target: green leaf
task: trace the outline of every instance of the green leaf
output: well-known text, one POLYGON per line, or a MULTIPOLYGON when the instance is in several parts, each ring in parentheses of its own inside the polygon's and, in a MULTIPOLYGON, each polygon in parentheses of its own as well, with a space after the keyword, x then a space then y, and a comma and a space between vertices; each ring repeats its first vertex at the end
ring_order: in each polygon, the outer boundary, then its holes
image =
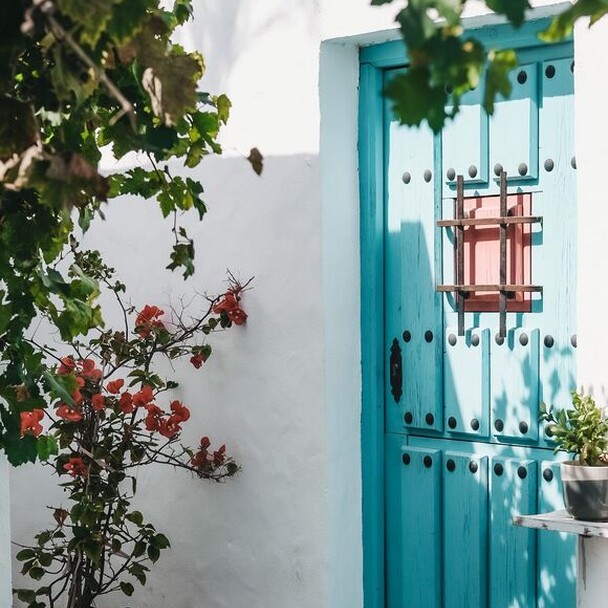
POLYGON ((135 543, 133 550, 133 557, 137 558, 140 557, 145 554, 146 550, 146 543, 143 541, 139 541, 135 543))
POLYGON ((445 108, 447 100, 447 95, 443 86, 439 87, 430 86, 430 71, 426 68, 413 68, 404 73, 400 73, 390 80, 385 89, 385 93, 393 102, 393 110, 398 117, 401 123, 411 126, 420 125, 423 120, 428 120, 430 126, 436 132, 442 129, 446 116, 445 108))
POLYGON ((35 580, 40 580, 44 576, 45 572, 43 568, 37 567, 33 567, 28 571, 29 576, 35 580))
POLYGON ((122 581, 120 584, 120 588, 122 592, 126 595, 130 597, 134 592, 134 587, 131 583, 122 581))
POLYGON ((126 519, 130 521, 136 525, 136 526, 141 527, 143 524, 143 516, 141 512, 138 511, 134 511, 126 515, 126 519))
POLYGON ((72 506, 70 513, 70 517, 73 522, 79 522, 85 511, 86 507, 81 503, 77 503, 72 506))
POLYGON ((38 457, 42 461, 46 461, 52 455, 56 455, 59 453, 57 441, 55 437, 48 435, 38 437, 37 444, 38 457))
POLYGON ((136 42, 136 47, 139 51, 139 59, 143 69, 142 80, 142 86, 149 96, 153 113, 162 120, 167 127, 177 125, 186 112, 196 110, 197 94, 196 87, 204 71, 204 63, 201 56, 197 53, 186 53, 177 46, 170 47, 158 36, 154 36, 154 31, 144 30, 136 42))
POLYGON ((151 537, 150 541, 152 545, 161 550, 170 547, 170 543, 168 539, 164 534, 159 533, 151 537))
POLYGON ((36 594, 33 590, 27 589, 13 589, 13 593, 17 595, 18 599, 23 602, 30 603, 36 601, 36 594))
POLYGON ((399 24, 403 36, 410 50, 414 50, 421 49, 429 39, 433 37, 437 29, 434 21, 431 16, 427 13, 427 7, 416 4, 411 4, 399 12, 396 19, 399 24))
POLYGON ((250 153, 247 159, 251 165, 254 171, 258 176, 262 174, 263 168, 263 163, 264 159, 261 153, 257 147, 255 147, 250 150, 250 153))
POLYGON ((181 267, 184 269, 183 275, 185 279, 193 274, 195 269, 193 261, 194 259, 194 242, 190 239, 185 243, 179 243, 173 246, 172 252, 170 256, 172 261, 167 267, 167 269, 174 270, 181 267))
POLYGON ((148 10, 154 7, 154 3, 152 0, 122 0, 114 6, 110 20, 107 26, 107 32, 115 42, 121 44, 125 42, 130 38, 141 31, 146 20, 148 10))
POLYGON ((98 85, 97 81, 91 77, 84 79, 80 77, 81 69, 75 69, 70 58, 66 57, 66 50, 60 45, 54 47, 52 52, 53 58, 53 62, 50 71, 51 80, 55 93, 60 100, 68 100, 75 99, 77 104, 80 105, 90 98, 98 85))
POLYGON ((523 23, 525 16, 525 11, 530 8, 530 4, 528 0, 486 0, 487 7, 497 13, 505 15, 507 18, 513 25, 518 26, 523 23))
POLYGON ((32 549, 26 548, 27 549, 23 549, 16 554, 15 559, 19 561, 26 561, 26 560, 34 558, 36 556, 36 552, 32 549))
POLYGON ((173 7, 173 14, 178 24, 180 25, 192 18, 193 12, 192 4, 191 0, 176 0, 173 7))
POLYGON ((37 457, 37 443, 36 438, 31 435, 26 435, 21 438, 19 433, 9 433, 7 432, 2 439, 7 458, 10 464, 14 466, 19 466, 28 462, 35 462, 37 457))
POLYGON ((92 210, 88 207, 84 207, 79 210, 78 223, 83 233, 87 232, 90 226, 93 215, 92 210))
POLYGON ((494 101, 497 96, 501 95, 506 98, 510 95, 512 87, 509 77, 510 71, 517 66, 517 58, 515 52, 511 50, 493 51, 489 55, 486 79, 486 83, 483 106, 488 114, 493 114, 494 108, 494 101))
POLYGON ((106 26, 112 17, 113 6, 122 0, 57 0, 57 5, 59 9, 73 20, 77 24, 81 26, 80 41, 93 47, 96 45, 106 26))
POLYGON ((72 393, 75 388, 75 382, 73 379, 69 379, 64 376, 56 376, 45 369, 42 374, 48 384, 50 389, 55 396, 65 403, 71 406, 75 405, 72 397, 72 393), (69 389, 65 384, 66 382, 70 382, 69 389))
POLYGON ((160 550, 156 547, 154 545, 150 544, 147 549, 147 554, 149 559, 154 563, 160 558, 160 550))
POLYGON ((539 38, 545 42, 553 43, 561 41, 571 36, 574 28, 574 24, 580 17, 590 17, 590 24, 592 25, 608 13, 608 6, 605 0, 577 0, 577 2, 553 18, 548 28, 539 35, 539 38))
POLYGON ((216 106, 218 111, 218 117, 219 121, 226 125, 229 117, 230 109, 232 105, 230 100, 226 95, 222 94, 215 99, 216 106))
POLYGON ((130 569, 130 574, 131 574, 137 579, 139 583, 143 586, 146 584, 147 578, 145 573, 142 568, 141 570, 135 567, 139 565, 140 564, 134 564, 130 569))
POLYGON ((96 542, 92 540, 88 540, 82 543, 82 548, 86 556, 97 565, 101 561, 101 546, 96 542))
POLYGON ((46 568, 47 568, 52 564, 53 558, 52 554, 48 553, 41 552, 38 558, 40 565, 46 568))

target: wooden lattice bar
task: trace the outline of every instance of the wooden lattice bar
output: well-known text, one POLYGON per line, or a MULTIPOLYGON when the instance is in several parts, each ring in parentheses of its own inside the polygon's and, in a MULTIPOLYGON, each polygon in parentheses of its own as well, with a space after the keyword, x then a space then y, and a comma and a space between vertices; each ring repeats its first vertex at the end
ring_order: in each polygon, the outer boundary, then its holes
POLYGON ((505 216, 507 217, 485 218, 470 218, 447 220, 440 220, 437 222, 437 226, 442 227, 450 227, 461 226, 465 227, 470 226, 512 225, 515 224, 527 224, 542 223, 542 216, 505 216))
POLYGON ((508 293, 511 292, 543 292, 543 286, 533 285, 496 284, 463 285, 459 284, 455 284, 451 285, 438 285, 435 291, 442 292, 499 292, 503 291, 508 293))
MULTIPOLYGON (((461 224, 456 226, 455 233, 456 263, 456 283, 460 284, 464 283, 464 226, 461 224)), ((455 215, 455 219, 461 221, 464 219, 464 177, 458 174, 457 181, 457 191, 455 215)), ((458 336, 464 335, 464 303, 465 295, 463 291, 456 291, 456 302, 458 318, 458 336)))
MULTIPOLYGON (((507 228, 506 224, 499 224, 500 244, 499 267, 499 280, 501 285, 506 283, 507 277, 507 228)), ((506 334, 507 293, 504 289, 499 291, 499 336, 504 338, 506 334)), ((507 215, 507 175, 505 171, 500 171, 500 215, 503 217, 507 215)))

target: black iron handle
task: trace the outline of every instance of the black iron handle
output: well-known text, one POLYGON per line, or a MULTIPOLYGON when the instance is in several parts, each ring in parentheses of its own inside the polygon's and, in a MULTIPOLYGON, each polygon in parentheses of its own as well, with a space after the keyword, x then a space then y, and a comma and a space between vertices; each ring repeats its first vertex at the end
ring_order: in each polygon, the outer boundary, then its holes
POLYGON ((402 363, 402 354, 398 339, 394 338, 390 349, 389 370, 389 376, 391 389, 391 393, 396 403, 398 403, 402 395, 403 374, 402 363))

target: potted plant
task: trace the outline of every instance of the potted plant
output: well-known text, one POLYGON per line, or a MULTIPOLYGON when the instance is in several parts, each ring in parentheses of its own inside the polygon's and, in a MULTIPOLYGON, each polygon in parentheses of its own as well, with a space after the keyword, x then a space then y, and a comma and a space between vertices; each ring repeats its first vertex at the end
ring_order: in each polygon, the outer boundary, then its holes
POLYGON ((540 418, 550 424, 549 430, 556 444, 555 452, 562 451, 574 456, 574 459, 561 463, 561 474, 564 493, 564 501, 567 510, 575 519, 593 521, 608 521, 608 422, 603 411, 596 403, 592 396, 573 391, 572 396, 572 409, 551 410, 542 404, 540 418))

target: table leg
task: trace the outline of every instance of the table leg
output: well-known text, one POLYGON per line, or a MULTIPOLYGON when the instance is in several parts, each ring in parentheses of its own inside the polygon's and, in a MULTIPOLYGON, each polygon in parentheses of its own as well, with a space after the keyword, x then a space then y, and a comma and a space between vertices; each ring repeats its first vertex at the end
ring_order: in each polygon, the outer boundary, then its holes
POLYGON ((577 555, 578 575, 577 586, 577 608, 598 608, 608 606, 608 538, 578 536, 577 555))

